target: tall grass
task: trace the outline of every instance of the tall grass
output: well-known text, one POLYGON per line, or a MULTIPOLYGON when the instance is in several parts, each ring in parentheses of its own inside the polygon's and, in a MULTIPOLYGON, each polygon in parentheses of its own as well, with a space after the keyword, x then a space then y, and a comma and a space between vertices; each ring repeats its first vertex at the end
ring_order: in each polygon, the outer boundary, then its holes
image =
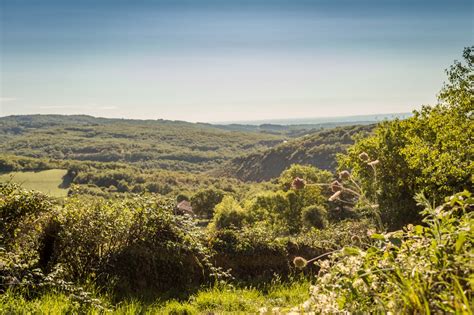
MULTIPOLYGON (((108 313, 128 315, 137 314, 194 314, 216 312, 220 314, 237 312, 252 313, 258 312, 262 307, 277 307, 284 311, 302 303, 309 298, 310 281, 302 277, 286 282, 277 280, 260 288, 250 287, 238 287, 227 284, 214 286, 202 289, 187 299, 181 301, 175 300, 163 302, 147 303, 137 300, 122 301, 112 306, 107 296, 102 297, 103 305, 111 305, 108 313)), ((67 295, 51 292, 29 300, 20 294, 10 291, 0 295, 0 314, 74 314, 78 313, 97 314, 102 314, 105 310, 77 303, 67 295)))

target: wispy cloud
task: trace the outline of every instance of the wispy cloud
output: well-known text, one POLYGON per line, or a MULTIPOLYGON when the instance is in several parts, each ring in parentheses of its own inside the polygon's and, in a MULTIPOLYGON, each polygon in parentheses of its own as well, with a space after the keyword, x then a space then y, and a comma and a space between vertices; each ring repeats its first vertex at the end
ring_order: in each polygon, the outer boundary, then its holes
POLYGON ((8 102, 15 101, 18 99, 14 97, 0 97, 0 102, 8 102))

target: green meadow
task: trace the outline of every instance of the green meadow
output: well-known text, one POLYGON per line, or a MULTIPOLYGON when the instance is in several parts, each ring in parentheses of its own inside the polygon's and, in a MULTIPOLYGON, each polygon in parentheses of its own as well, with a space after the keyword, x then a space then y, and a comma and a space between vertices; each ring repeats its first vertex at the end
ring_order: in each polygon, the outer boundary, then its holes
POLYGON ((68 189, 64 188, 60 188, 63 181, 63 177, 67 174, 67 170, 59 169, 52 169, 50 170, 41 171, 33 172, 35 171, 27 172, 12 172, 0 174, 0 182, 10 182, 21 184, 24 188, 39 191, 55 197, 62 197, 67 195, 68 189))

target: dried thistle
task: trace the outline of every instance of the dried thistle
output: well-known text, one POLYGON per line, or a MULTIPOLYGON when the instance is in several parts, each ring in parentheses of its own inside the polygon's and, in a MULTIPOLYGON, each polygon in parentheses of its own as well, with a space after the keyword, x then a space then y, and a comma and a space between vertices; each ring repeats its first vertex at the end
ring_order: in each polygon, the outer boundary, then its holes
POLYGON ((303 189, 305 187, 305 183, 306 184, 304 179, 297 177, 293 180, 291 187, 292 186, 293 189, 298 190, 303 189))

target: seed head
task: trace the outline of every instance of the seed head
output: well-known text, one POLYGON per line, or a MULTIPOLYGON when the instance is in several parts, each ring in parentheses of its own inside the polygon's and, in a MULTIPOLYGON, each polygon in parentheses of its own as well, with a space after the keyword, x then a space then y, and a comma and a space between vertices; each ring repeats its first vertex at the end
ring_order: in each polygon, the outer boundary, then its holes
POLYGON ((336 181, 333 181, 330 185, 332 191, 335 192, 342 190, 343 186, 342 185, 339 181, 335 180, 336 181))
POLYGON ((293 180, 292 184, 292 188, 296 190, 299 190, 304 188, 306 183, 304 179, 297 177, 293 180))
POLYGON ((359 154, 359 159, 365 162, 368 161, 370 160, 368 159, 370 159, 368 154, 365 152, 363 152, 359 154))
POLYGON ((341 191, 338 191, 336 192, 327 200, 332 201, 333 201, 337 199, 338 199, 338 198, 341 193, 341 191))
POLYGON ((339 173, 339 177, 341 180, 345 180, 349 179, 351 175, 349 171, 345 170, 339 173))
POLYGON ((305 268, 307 265, 307 260, 302 257, 297 256, 297 257, 294 258, 293 263, 294 264, 296 268, 301 269, 305 268))

